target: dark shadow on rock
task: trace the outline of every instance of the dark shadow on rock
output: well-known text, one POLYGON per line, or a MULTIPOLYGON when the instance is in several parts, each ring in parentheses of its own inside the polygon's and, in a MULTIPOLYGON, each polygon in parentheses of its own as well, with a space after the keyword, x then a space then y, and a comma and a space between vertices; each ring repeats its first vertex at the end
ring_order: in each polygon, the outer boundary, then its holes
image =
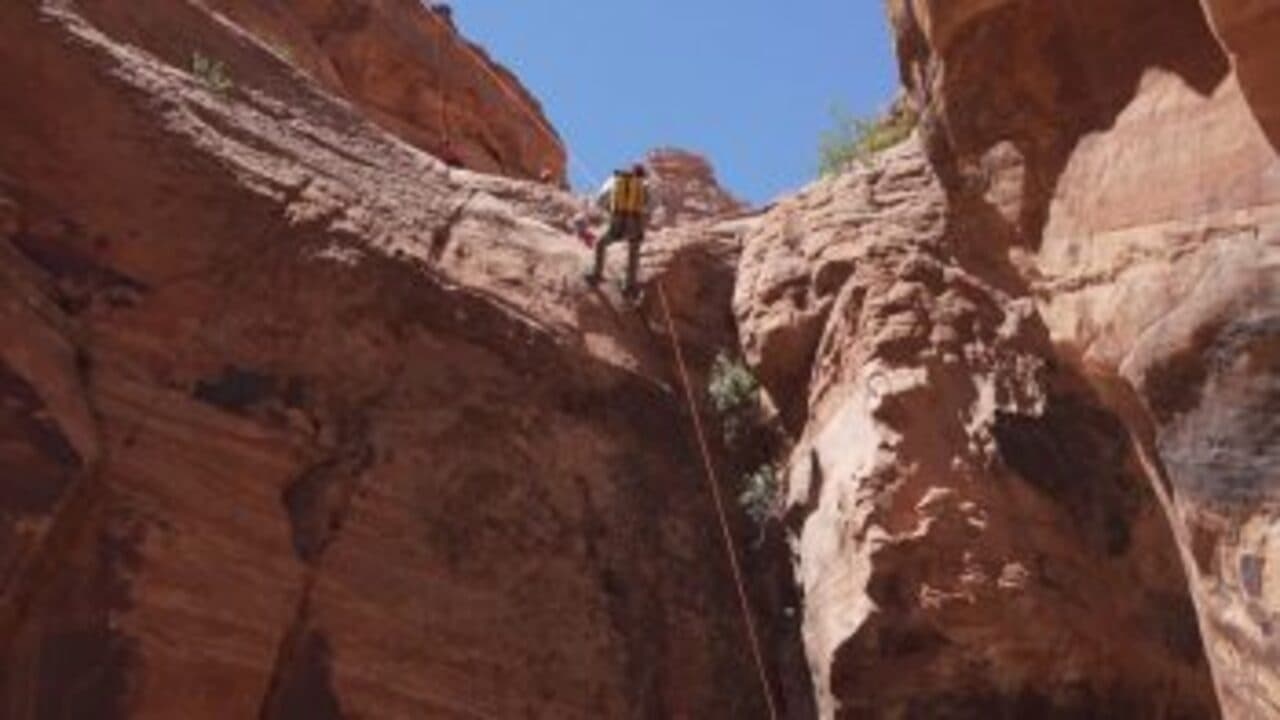
POLYGON ((274 712, 266 720, 343 720, 344 716, 334 689, 331 668, 331 648, 325 635, 318 630, 310 629, 302 637, 292 659, 292 666, 284 671, 274 712))
POLYGON ((1280 314, 1251 317, 1237 317, 1197 335, 1192 348, 1174 356, 1149 372, 1143 391, 1158 422, 1157 447, 1177 492, 1198 504, 1232 515, 1250 513, 1277 500, 1274 478, 1280 477, 1280 342, 1280 314))
POLYGON ((1132 524, 1147 490, 1131 473, 1128 461, 1132 451, 1124 425, 1118 418, 1102 408, 1099 402, 1077 396, 1064 395, 1051 398, 1045 411, 1040 417, 999 413, 993 430, 1001 457, 1021 478, 1062 506, 1094 549, 1109 556, 1124 554, 1129 548, 1132 524))
POLYGON ((0 706, 16 716, 36 719, 97 718, 104 720, 123 720, 129 716, 128 698, 140 660, 136 640, 123 633, 114 617, 133 608, 132 577, 141 563, 139 549, 144 541, 145 527, 122 512, 99 507, 83 542, 57 559, 60 564, 30 602, 30 608, 13 637, 3 638, 9 653, 0 676, 0 706))
MULTIPOLYGON (((1087 134, 1109 129, 1134 98, 1145 71, 1159 67, 1177 75, 1200 95, 1210 95, 1229 74, 1230 66, 1197 0, 1071 0, 1058 3, 1012 2, 990 12, 951 41, 945 63, 943 85, 925 115, 925 123, 933 123, 929 155, 950 195, 969 196, 982 181, 980 167, 983 156, 999 143, 1008 142, 1017 148, 1025 165, 1016 233, 1019 244, 1038 250, 1059 179, 1080 140, 1087 134), (991 72, 992 67, 1018 68, 1017 73, 991 72)), ((920 80, 941 70, 927 62, 928 47, 917 38, 918 28, 900 28, 901 46, 904 78, 920 94, 920 80)))

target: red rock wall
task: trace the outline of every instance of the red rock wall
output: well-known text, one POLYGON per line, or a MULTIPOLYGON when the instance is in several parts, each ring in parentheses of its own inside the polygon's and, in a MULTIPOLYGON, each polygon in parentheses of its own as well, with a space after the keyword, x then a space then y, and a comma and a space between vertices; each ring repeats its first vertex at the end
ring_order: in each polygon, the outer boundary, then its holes
MULTIPOLYGON (((196 4, 22 1, 0 4, 0 150, 0 713, 9 718, 763 717, 763 711, 653 302, 627 314, 577 284, 589 254, 569 230, 579 202, 551 186, 448 170, 383 131, 440 153, 438 79, 418 63, 441 44, 416 3, 366 0, 196 4), (195 50, 225 63, 232 86, 220 89, 189 72, 195 50)), ((792 656, 798 622, 821 717, 1271 717, 1277 705, 1275 501, 1280 194, 1263 28, 1273 14, 1228 0, 1080 2, 893 0, 904 81, 923 121, 909 142, 757 214, 704 220, 703 209, 728 201, 696 159, 677 154, 656 164, 695 200, 672 209, 681 226, 654 234, 642 269, 665 284, 700 384, 713 354, 739 342, 781 414, 787 506, 764 537, 789 534, 801 596, 754 575, 771 674, 790 718, 811 717, 792 656)), ((501 99, 477 88, 447 116, 466 118, 467 165, 529 176, 559 147, 527 148, 529 126, 501 99)), ((771 560, 745 549, 746 566, 761 571, 771 560)))
POLYGON ((794 445, 788 456, 785 525, 791 533, 804 609, 803 630, 821 717, 1212 717, 1216 706, 1191 599, 1167 521, 1120 419, 1074 371, 1059 364, 1035 305, 967 268, 962 248, 986 240, 969 226, 952 224, 943 187, 913 139, 865 165, 781 201, 747 234, 735 301, 744 347, 791 429, 794 445))
POLYGON ((805 601, 804 634, 822 717, 934 716, 957 717, 1269 717, 1276 714, 1272 511, 1280 433, 1275 418, 1280 267, 1278 172, 1266 36, 1273 13, 1257 3, 1170 1, 1076 2, 898 0, 890 3, 904 83, 922 118, 917 139, 860 168, 781 201, 747 234, 734 302, 743 346, 790 427, 786 515, 805 601))
MULTIPOLYGON (((275 3, 216 0, 209 5, 265 43, 281 60, 295 66, 329 91, 356 104, 364 115, 408 141, 447 161, 484 172, 536 179, 545 175, 556 183, 564 183, 566 164, 565 148, 537 101, 512 74, 457 32, 448 15, 427 9, 420 0, 291 0, 275 3)), ((157 17, 149 9, 134 9, 138 21, 157 17)))
POLYGON ((1280 51, 1273 40, 1280 31, 1280 9, 1271 4, 1246 0, 1203 0, 1203 4, 1223 47, 1231 58, 1237 79, 1254 115, 1274 147, 1280 148, 1280 88, 1274 80, 1274 69, 1280 60, 1280 51))
POLYGON ((670 386, 668 351, 644 325, 576 285, 588 253, 566 230, 575 199, 550 187, 446 170, 321 93, 239 30, 189 3, 7 3, 0 5, 0 95, 13 110, 0 115, 0 714, 7 718, 759 717, 762 712, 731 589, 680 405, 670 386), (236 86, 219 92, 159 51, 171 41, 179 58, 191 39, 228 63, 236 86))
POLYGON ((947 216, 973 238, 954 251, 964 268, 1017 295, 1034 299, 1058 359, 1092 383, 1103 406, 1126 424, 1141 461, 1141 472, 1169 519, 1198 615, 1222 713, 1230 717, 1266 717, 1276 713, 1275 643, 1270 631, 1276 609, 1268 574, 1274 518, 1268 480, 1276 474, 1275 322, 1280 306, 1280 233, 1274 110, 1269 33, 1275 13, 1260 3, 1126 0, 1048 4, 1015 0, 950 3, 905 0, 891 4, 904 80, 923 115, 921 138, 947 195, 947 216))

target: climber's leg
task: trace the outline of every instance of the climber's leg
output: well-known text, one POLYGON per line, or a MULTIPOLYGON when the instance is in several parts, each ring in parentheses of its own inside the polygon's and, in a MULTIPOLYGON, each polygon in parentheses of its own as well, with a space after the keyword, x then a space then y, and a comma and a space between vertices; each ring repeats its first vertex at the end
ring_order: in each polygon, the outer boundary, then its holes
POLYGON ((640 251, 644 238, 644 221, 642 216, 638 215, 630 219, 627 236, 628 242, 628 260, 625 280, 623 288, 624 293, 633 297, 638 291, 638 276, 640 251))
POLYGON ((587 282, 593 285, 598 283, 602 278, 606 258, 605 254, 607 246, 619 240, 623 235, 624 228, 621 219, 616 216, 611 219, 607 232, 598 240, 594 249, 594 264, 592 270, 587 273, 586 278, 587 282))

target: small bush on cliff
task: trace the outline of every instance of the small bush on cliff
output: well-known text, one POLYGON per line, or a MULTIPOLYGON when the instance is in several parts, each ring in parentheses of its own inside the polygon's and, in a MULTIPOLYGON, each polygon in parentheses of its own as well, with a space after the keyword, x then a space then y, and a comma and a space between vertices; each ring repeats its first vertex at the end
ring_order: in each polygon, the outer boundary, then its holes
POLYGON ((193 75, 202 81, 214 92, 225 95, 232 89, 233 85, 225 65, 221 61, 209 57, 197 51, 192 54, 191 70, 193 75))
POLYGON ((918 121, 916 113, 900 101, 879 117, 858 117, 837 106, 832 111, 833 127, 822 134, 819 146, 819 172, 824 176, 841 173, 855 162, 866 162, 872 156, 904 141, 914 129, 918 121))
POLYGON ((777 471, 771 464, 765 464, 743 477, 743 488, 738 500, 740 505, 751 519, 759 526, 763 526, 775 513, 779 500, 779 485, 777 471))
POLYGON ((728 352, 722 351, 717 356, 712 366, 708 388, 708 392, 715 410, 722 416, 738 412, 754 404, 759 386, 758 382, 743 360, 731 356, 728 352))
POLYGON ((732 445, 757 407, 759 383, 743 360, 722 351, 716 358, 711 369, 708 385, 708 393, 711 403, 723 426, 726 443, 732 445))
POLYGON ((724 449, 729 471, 740 478, 739 505, 763 536, 765 526, 776 511, 779 489, 777 474, 770 460, 774 455, 777 439, 767 420, 762 404, 759 382, 744 361, 737 355, 721 351, 712 365, 707 389, 711 404, 720 422, 724 449))

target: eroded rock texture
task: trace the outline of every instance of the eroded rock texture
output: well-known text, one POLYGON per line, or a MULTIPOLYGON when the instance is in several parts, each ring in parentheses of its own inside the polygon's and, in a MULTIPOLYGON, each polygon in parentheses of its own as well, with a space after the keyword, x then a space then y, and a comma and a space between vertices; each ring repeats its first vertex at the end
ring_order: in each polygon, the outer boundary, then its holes
POLYGON ((905 86, 922 115, 918 150, 909 144, 854 172, 780 202, 747 241, 734 303, 743 343, 797 439, 789 461, 789 514, 805 601, 805 638, 824 717, 895 716, 1271 717, 1277 714, 1274 563, 1275 492, 1280 456, 1276 404, 1280 262, 1273 81, 1265 75, 1275 44, 1260 40, 1276 15, 1266 4, 1151 0, 1046 3, 1017 0, 945 2, 891 1, 905 86))
POLYGON ((85 718, 759 717, 763 711, 695 456, 671 381, 668 348, 644 314, 621 313, 577 283, 588 254, 567 229, 577 202, 553 188, 450 170, 324 94, 249 36, 193 3, 23 2, 0 3, 0 97, 15 99, 0 118, 0 693, 4 718, 85 718), (228 62, 236 84, 229 93, 189 74, 185 56, 162 51, 188 34, 228 62))
POLYGON ((777 526, 742 551, 776 694, 787 718, 1261 718, 1279 715, 1280 519, 1280 195, 1273 8, 1245 0, 890 0, 905 88, 922 124, 910 141, 758 212, 742 210, 699 157, 671 150, 648 158, 664 205, 642 265, 652 291, 634 313, 579 284, 588 253, 571 232, 583 204, 556 188, 448 167, 563 179, 560 144, 466 52, 445 16, 408 0, 290 0, 281 3, 15 0, 0 7, 0 174, 0 712, 5 718, 754 718, 764 714, 652 290, 660 281, 698 387, 717 352, 740 346, 779 414, 762 459, 780 441, 796 589, 777 573, 777 526), (223 64, 224 76, 192 74, 194 52, 223 64))
POLYGON ((793 534, 805 611, 804 636, 823 717, 1207 717, 1216 708, 1191 603, 1168 524, 1121 420, 1072 369, 1060 365, 1035 303, 968 269, 958 248, 983 239, 950 214, 944 189, 913 140, 856 171, 821 183, 774 207, 747 242, 736 300, 744 345, 797 436, 789 464, 787 524, 793 534))

